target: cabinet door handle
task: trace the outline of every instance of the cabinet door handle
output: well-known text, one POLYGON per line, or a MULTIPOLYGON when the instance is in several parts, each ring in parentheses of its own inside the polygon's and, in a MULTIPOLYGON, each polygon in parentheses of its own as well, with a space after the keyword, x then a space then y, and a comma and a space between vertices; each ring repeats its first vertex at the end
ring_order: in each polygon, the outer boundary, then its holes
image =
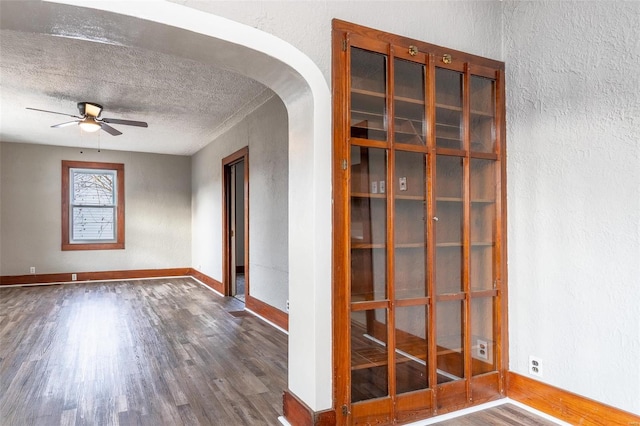
POLYGON ((434 216, 433 219, 434 221, 438 221, 440 219, 436 216, 434 216))

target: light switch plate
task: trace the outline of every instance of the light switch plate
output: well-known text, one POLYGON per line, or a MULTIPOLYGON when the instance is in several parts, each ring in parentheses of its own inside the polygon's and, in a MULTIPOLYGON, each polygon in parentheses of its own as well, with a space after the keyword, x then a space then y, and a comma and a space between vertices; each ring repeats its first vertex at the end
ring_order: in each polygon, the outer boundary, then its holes
POLYGON ((400 177, 399 180, 399 190, 402 191, 406 191, 407 189, 407 184, 406 177, 400 177))

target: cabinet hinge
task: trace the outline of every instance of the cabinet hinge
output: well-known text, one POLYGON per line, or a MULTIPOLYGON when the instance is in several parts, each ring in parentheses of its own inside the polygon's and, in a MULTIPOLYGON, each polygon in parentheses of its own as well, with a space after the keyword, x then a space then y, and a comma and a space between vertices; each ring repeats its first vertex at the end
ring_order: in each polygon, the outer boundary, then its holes
POLYGON ((343 170, 347 170, 347 161, 348 160, 344 159, 342 161, 342 168, 343 170))
POLYGON ((340 408, 342 408, 342 414, 343 416, 347 416, 349 413, 347 405, 344 405, 340 408))
POLYGON ((345 51, 347 50, 347 41, 348 40, 344 39, 342 41, 342 50, 345 51))

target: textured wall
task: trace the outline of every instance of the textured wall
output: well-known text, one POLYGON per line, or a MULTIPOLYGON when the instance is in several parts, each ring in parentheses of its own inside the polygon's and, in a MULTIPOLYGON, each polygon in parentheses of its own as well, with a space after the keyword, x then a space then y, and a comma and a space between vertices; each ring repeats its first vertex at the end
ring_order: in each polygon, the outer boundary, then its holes
POLYGON ((511 370, 526 375, 529 354, 543 358, 543 382, 640 414, 640 71, 640 2, 533 2, 507 1, 504 8, 504 33, 507 75, 508 178, 510 349, 511 370))
POLYGON ((331 19, 336 18, 447 47, 501 60, 501 30, 500 19, 501 3, 497 1, 354 1, 328 1, 324 0, 296 1, 226 1, 170 0, 170 1, 217 15, 242 23, 274 35, 288 42, 306 54, 318 66, 329 84, 331 73, 331 19))
POLYGON ((190 267, 191 263, 190 166, 189 157, 112 151, 85 149, 83 154, 77 149, 28 144, 1 143, 1 169, 0 184, 2 188, 0 232, 2 251, 0 275, 28 275, 30 266, 35 266, 37 273, 49 273, 190 267), (61 160, 112 162, 125 163, 125 250, 61 251, 61 160))
POLYGON ((251 295, 285 312, 288 295, 288 132, 287 113, 281 100, 275 95, 261 107, 245 118, 242 122, 212 142, 192 157, 193 265, 202 272, 222 282, 222 159, 245 146, 249 147, 250 184, 249 189, 249 252, 250 290, 251 295))

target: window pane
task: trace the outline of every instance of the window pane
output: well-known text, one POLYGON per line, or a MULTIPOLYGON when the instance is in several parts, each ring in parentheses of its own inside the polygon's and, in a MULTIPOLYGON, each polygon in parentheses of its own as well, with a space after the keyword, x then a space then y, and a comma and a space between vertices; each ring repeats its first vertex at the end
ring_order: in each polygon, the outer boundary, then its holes
POLYGON ((351 48, 352 61, 351 78, 351 137, 383 141, 387 140, 386 97, 386 56, 357 48, 351 48))
POLYGON ((394 185, 395 189, 394 220, 395 252, 395 295, 396 299, 419 297, 427 297, 426 268, 426 223, 425 225, 427 192, 426 175, 426 161, 425 154, 411 152, 395 151, 395 172, 394 185))
POLYGON ((351 187, 351 291, 352 301, 373 300, 381 300, 387 297, 387 281, 386 277, 387 269, 387 221, 386 178, 387 161, 385 150, 381 149, 351 146, 351 168, 352 172, 351 187))
POLYGON ((383 308, 373 310, 351 312, 351 368, 352 402, 381 397, 388 395, 388 362, 387 327, 387 311, 383 308))
POLYGON ((72 212, 72 240, 77 241, 104 241, 115 240, 114 223, 115 225, 115 209, 112 207, 73 207, 72 212))
POLYGON ((444 148, 462 149, 463 115, 462 117, 463 74, 458 72, 439 68, 436 68, 436 146, 444 148))
POLYGON ((77 205, 114 205, 115 185, 115 173, 105 171, 97 172, 91 172, 72 170, 72 177, 73 184, 72 189, 72 204, 77 205))
POLYGON ((425 115, 425 66, 421 64, 399 59, 395 59, 394 87, 395 87, 394 103, 395 113, 395 142, 417 145, 425 145, 426 142, 425 137, 426 130, 425 115))
POLYGON ((396 308, 395 328, 396 340, 396 388, 398 394, 428 388, 427 350, 428 346, 427 332, 428 328, 428 307, 424 305, 401 307, 396 308))
POLYGON ((436 317, 437 361, 438 383, 448 382, 461 379, 465 377, 464 370, 464 328, 463 317, 464 307, 462 301, 446 301, 437 303, 436 317))

